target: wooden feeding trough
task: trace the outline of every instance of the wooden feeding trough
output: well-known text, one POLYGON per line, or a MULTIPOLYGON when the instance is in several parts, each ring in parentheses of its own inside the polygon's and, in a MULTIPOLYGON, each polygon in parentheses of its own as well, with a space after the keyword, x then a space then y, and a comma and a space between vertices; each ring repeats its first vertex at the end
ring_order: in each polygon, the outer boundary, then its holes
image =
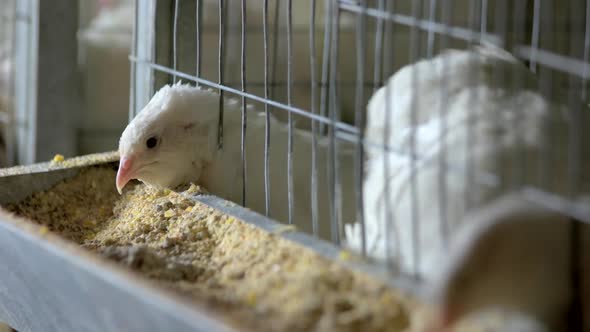
POLYGON ((0 318, 20 331, 217 331, 250 330, 260 331, 333 330, 400 331, 409 327, 414 300, 400 291, 415 288, 409 280, 396 279, 395 286, 385 270, 367 263, 348 252, 217 197, 203 193, 194 186, 184 191, 157 190, 139 183, 119 197, 114 188, 114 177, 118 158, 115 152, 0 170, 0 204, 5 208, 0 214, 0 318))

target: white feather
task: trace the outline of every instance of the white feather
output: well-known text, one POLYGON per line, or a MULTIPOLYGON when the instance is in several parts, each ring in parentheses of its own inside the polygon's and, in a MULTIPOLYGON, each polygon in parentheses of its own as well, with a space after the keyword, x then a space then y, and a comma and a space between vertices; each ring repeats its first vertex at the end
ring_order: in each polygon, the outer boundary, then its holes
MULTIPOLYGON (((389 79, 384 86, 373 95, 368 104, 366 136, 367 140, 373 143, 379 144, 383 142, 386 128, 385 124, 389 123, 389 136, 386 141, 391 146, 399 146, 398 141, 412 123, 412 114, 415 109, 416 125, 423 124, 439 114, 443 108, 451 109, 455 103, 455 96, 464 96, 465 90, 480 87, 485 87, 495 91, 504 91, 510 81, 498 81, 496 74, 503 72, 522 76, 522 84, 526 87, 530 87, 534 81, 532 74, 506 51, 487 44, 471 51, 453 50, 447 50, 432 59, 425 59, 402 68, 389 79), (414 92, 414 85, 418 90, 414 92)), ((476 105, 480 105, 481 101, 475 100, 476 105)))
MULTIPOLYGON (((507 53, 489 46, 468 51, 448 51, 431 60, 425 60, 402 69, 389 80, 392 95, 389 144, 394 153, 385 153, 377 148, 371 148, 368 155, 364 185, 364 217, 366 228, 368 254, 379 260, 394 259, 403 272, 428 277, 437 273, 435 266, 445 248, 442 212, 445 212, 448 234, 452 234, 464 221, 463 216, 468 209, 481 206, 502 193, 511 185, 527 184, 562 193, 566 191, 568 168, 567 141, 559 150, 555 149, 548 164, 553 178, 561 181, 547 181, 541 172, 545 154, 544 146, 545 138, 567 140, 570 124, 569 115, 564 107, 553 104, 543 96, 529 88, 535 80, 526 69, 507 53), (527 85, 519 89, 513 89, 508 81, 494 81, 490 73, 506 70, 527 75, 527 85), (416 157, 413 188, 410 137, 414 133, 416 157), (417 126, 411 127, 412 94, 416 94, 417 126), (441 156, 445 156, 447 171, 442 174, 440 166, 441 156), (412 84, 411 70, 418 68, 416 85, 412 84), (438 114, 444 101, 446 109, 446 121, 438 114), (440 139, 444 122, 447 129, 444 141, 440 139), (441 192, 440 179, 446 182, 446 192, 441 192), (480 73, 476 81, 468 80, 472 73, 480 73), (444 74, 440 69, 443 65, 451 66, 444 74), (388 188, 390 193, 387 202, 385 193, 388 188), (466 169, 474 170, 471 178, 466 169), (418 199, 413 206, 413 195, 418 199), (513 171, 522 169, 522 175, 513 171), (547 136, 550 129, 553 136, 547 136), (510 181, 503 185, 502 180, 510 181)), ((385 102, 384 87, 374 95, 369 105, 367 136, 369 140, 383 141, 385 102)), ((353 249, 361 250, 360 224, 346 226, 346 240, 353 249)), ((588 169, 581 169, 582 176, 587 179, 588 169)))
MULTIPOLYGON (((242 201, 241 162, 241 104, 235 101, 225 100, 223 150, 217 150, 217 131, 219 95, 214 92, 180 84, 162 87, 147 105, 126 128, 120 140, 120 155, 144 155, 150 162, 157 159, 159 164, 138 178, 145 182, 166 187, 173 187, 184 182, 197 181, 205 186, 213 194, 238 203, 242 201), (152 135, 162 136, 162 144, 152 157, 145 150, 145 140, 152 135)), ((265 118, 264 113, 248 112, 247 117, 246 143, 247 181, 246 206, 260 213, 265 212, 264 172, 265 118)), ((271 116, 270 123, 269 177, 270 181, 270 215, 280 221, 288 221, 287 178, 287 150, 288 128, 271 116)), ((309 132, 293 129, 294 222, 302 229, 311 232, 311 136, 309 132)), ((318 166, 320 235, 326 238, 330 237, 329 190, 327 174, 328 143, 326 138, 320 138, 318 146, 318 166)), ((340 143, 339 157, 340 167, 340 180, 343 187, 342 207, 344 216, 354 216, 353 165, 353 148, 345 143, 340 143)))

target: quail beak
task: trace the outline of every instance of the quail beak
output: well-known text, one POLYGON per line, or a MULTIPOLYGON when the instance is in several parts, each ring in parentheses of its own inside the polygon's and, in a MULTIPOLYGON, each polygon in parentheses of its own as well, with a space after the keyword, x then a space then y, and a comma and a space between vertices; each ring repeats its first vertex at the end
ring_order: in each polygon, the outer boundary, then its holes
POLYGON ((134 166, 134 161, 133 157, 122 156, 120 160, 119 166, 116 178, 116 184, 117 190, 121 195, 123 189, 129 181, 133 179, 135 175, 134 166))

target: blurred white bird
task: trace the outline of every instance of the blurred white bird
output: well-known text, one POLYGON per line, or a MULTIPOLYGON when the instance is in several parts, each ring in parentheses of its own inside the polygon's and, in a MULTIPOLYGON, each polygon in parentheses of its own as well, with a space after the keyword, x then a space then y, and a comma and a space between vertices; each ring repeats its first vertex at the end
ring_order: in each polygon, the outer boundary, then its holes
POLYGON ((590 226, 526 200, 521 194, 509 194, 470 214, 466 219, 467 225, 458 234, 451 248, 449 257, 442 262, 439 276, 432 282, 430 292, 433 302, 439 306, 441 327, 449 327, 463 317, 486 310, 500 308, 530 317, 541 323, 552 331, 565 331, 566 316, 571 299, 571 248, 571 227, 573 222, 579 222, 581 235, 589 234, 590 226))
MULTIPOLYGON (((463 51, 453 50, 445 52, 430 60, 424 60, 404 68, 397 73, 373 96, 368 108, 368 122, 365 132, 369 143, 384 143, 386 112, 389 112, 390 133, 386 140, 392 152, 385 152, 378 147, 369 146, 364 185, 364 217, 368 255, 380 260, 394 260, 403 272, 426 278, 436 273, 436 263, 445 248, 445 244, 456 228, 464 222, 464 214, 470 208, 481 206, 504 192, 509 185, 531 185, 555 192, 566 193, 569 165, 568 156, 569 142, 560 142, 568 139, 571 115, 566 108, 552 103, 534 90, 534 76, 520 63, 507 52, 489 45, 463 51), (560 148, 545 153, 548 139, 560 144, 560 148), (412 167, 411 139, 413 134, 414 140, 414 171, 412 167), (521 84, 512 87, 513 77, 521 77, 521 84), (412 126, 411 111, 416 110, 416 126, 412 126), (390 89, 389 105, 386 105, 386 89, 390 89), (548 179, 543 170, 546 165, 552 177, 548 179), (441 108, 445 109, 446 117, 440 114, 441 108)), ((346 226, 346 240, 351 248, 361 251, 361 228, 359 223, 346 226)), ((590 169, 581 167, 581 178, 588 179, 590 169)), ((588 127, 590 121, 579 121, 580 126, 588 127)), ((587 128, 581 130, 582 136, 589 132, 587 128)))
MULTIPOLYGON (((226 100, 224 110, 223 150, 217 150, 218 111, 219 95, 215 92, 177 83, 172 86, 166 85, 158 91, 144 108, 129 124, 122 134, 119 145, 120 163, 116 181, 117 188, 120 192, 131 179, 137 179, 152 185, 171 188, 190 181, 197 182, 205 186, 211 193, 235 202, 242 202, 241 125, 241 103, 235 100, 226 100)), ((266 118, 264 113, 257 113, 248 108, 246 144, 247 180, 246 206, 260 213, 265 213, 264 166, 265 127, 266 118)), ((288 220, 287 181, 287 152, 288 128, 270 116, 270 141, 269 164, 270 192, 270 214, 274 218, 284 222, 288 220)), ((294 128, 293 134, 294 223, 305 231, 311 232, 311 134, 294 128)), ((318 177, 319 189, 318 194, 320 227, 319 234, 327 239, 330 233, 329 214, 329 198, 327 173, 328 141, 323 137, 318 144, 318 177)), ((340 142, 339 158, 341 174, 343 215, 354 215, 354 198, 352 170, 353 164, 353 148, 340 142)))
MULTIPOLYGON (((113 37, 117 34, 125 33, 128 34, 133 32, 134 2, 129 0, 108 0, 100 1, 100 9, 97 15, 90 24, 89 29, 85 33, 89 34, 90 39, 98 33, 104 34, 101 37, 103 42, 105 42, 105 37, 113 37)), ((123 46, 129 47, 129 41, 125 38, 123 46)), ((109 40, 110 43, 114 43, 114 40, 109 40)))
MULTIPOLYGON (((422 125, 441 114, 441 110, 446 109, 448 114, 461 110, 465 113, 469 95, 473 93, 473 109, 484 103, 475 94, 475 89, 480 88, 500 93, 495 100, 501 100, 512 96, 508 90, 511 76, 505 76, 502 80, 499 76, 503 71, 507 75, 519 75, 522 80, 518 89, 522 90, 533 87, 536 80, 531 72, 509 53, 502 49, 489 44, 484 44, 469 50, 447 49, 434 58, 422 60, 403 67, 392 76, 383 87, 376 91, 368 103, 367 122, 365 133, 366 139, 373 143, 383 143, 387 124, 389 124, 387 142, 392 146, 401 147, 400 141, 407 140, 408 130, 412 123, 412 112, 416 115, 415 125, 422 125)), ((382 150, 368 149, 380 154, 382 150)), ((454 124, 448 123, 449 129, 454 124)))

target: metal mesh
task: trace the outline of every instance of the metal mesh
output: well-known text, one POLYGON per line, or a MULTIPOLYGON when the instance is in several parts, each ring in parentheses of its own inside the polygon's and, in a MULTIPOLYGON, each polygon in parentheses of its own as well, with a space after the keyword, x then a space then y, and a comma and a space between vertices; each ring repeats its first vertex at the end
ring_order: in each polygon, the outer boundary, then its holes
MULTIPOLYGON (((440 223, 435 226, 445 244, 453 232, 455 221, 451 210, 469 211, 485 200, 473 192, 484 191, 489 197, 517 189, 531 200, 584 221, 590 221, 590 208, 576 202, 577 195, 587 190, 588 140, 582 128, 588 109, 588 62, 590 54, 590 3, 582 2, 483 0, 428 1, 315 1, 268 0, 252 1, 154 1, 156 30, 153 57, 142 58, 135 52, 131 57, 133 65, 153 73, 153 89, 180 80, 216 89, 220 94, 218 144, 223 149, 224 96, 239 97, 242 107, 240 185, 243 193, 241 203, 249 207, 246 171, 249 167, 264 168, 265 208, 257 212, 269 214, 269 202, 277 198, 269 188, 269 150, 273 149, 268 120, 265 125, 264 160, 246 163, 245 147, 248 117, 254 116, 245 106, 251 102, 260 113, 273 114, 286 123, 289 133, 285 179, 289 194, 283 207, 289 211, 286 223, 307 223, 309 232, 342 244, 344 223, 359 222, 361 252, 371 250, 365 225, 367 213, 364 191, 376 190, 366 185, 367 165, 368 154, 383 154, 380 173, 383 178, 381 216, 385 228, 380 231, 387 244, 385 263, 396 271, 396 212, 397 201, 406 200, 411 221, 412 259, 417 267, 422 259, 420 242, 426 216, 435 209, 440 223), (517 146, 494 161, 502 172, 492 172, 475 163, 480 93, 474 88, 468 97, 466 140, 463 162, 455 162, 456 148, 444 144, 435 158, 430 158, 412 130, 404 147, 392 145, 389 137, 397 134, 391 126, 396 105, 392 89, 384 87, 383 140, 369 140, 366 135, 368 101, 390 76, 406 65, 430 58, 449 48, 465 49, 483 42, 498 45, 525 63, 538 80, 530 89, 561 100, 566 106, 570 125, 565 136, 550 125, 542 137, 540 160, 530 160, 517 146), (310 180, 305 184, 310 192, 311 213, 306 221, 293 220, 293 173, 293 132, 299 129, 310 131, 312 143, 309 153, 310 180), (392 164, 391 154, 404 159, 408 181, 403 193, 393 192, 388 183, 401 173, 392 164), (427 189, 418 174, 425 165, 435 165, 437 175, 427 189), (328 190, 329 219, 320 218, 319 189, 328 190), (340 156, 343 146, 354 146, 352 167, 343 166, 340 156), (455 185, 452 179, 461 179, 467 189, 460 198, 449 195, 449 189, 455 185), (319 140, 328 140, 328 157, 319 162, 319 140), (330 234, 320 234, 321 225, 329 225, 330 234)), ((453 91, 446 91, 454 78, 443 60, 439 102, 432 113, 441 118, 437 141, 444 143, 453 132, 447 111, 453 91)), ((409 128, 415 128, 424 120, 417 110, 421 96, 428 88, 420 78, 431 73, 417 70, 415 65, 410 73, 409 98, 409 128)), ((495 70, 489 74, 493 80, 517 89, 527 83, 519 71, 495 70)), ((509 120, 514 132, 523 134, 515 143, 523 142, 526 120, 519 117, 509 120)), ((474 71, 467 79, 476 87, 483 78, 474 71)), ((499 111, 495 122, 506 122, 505 114, 499 111)), ((132 99, 132 115, 138 109, 132 99)))

